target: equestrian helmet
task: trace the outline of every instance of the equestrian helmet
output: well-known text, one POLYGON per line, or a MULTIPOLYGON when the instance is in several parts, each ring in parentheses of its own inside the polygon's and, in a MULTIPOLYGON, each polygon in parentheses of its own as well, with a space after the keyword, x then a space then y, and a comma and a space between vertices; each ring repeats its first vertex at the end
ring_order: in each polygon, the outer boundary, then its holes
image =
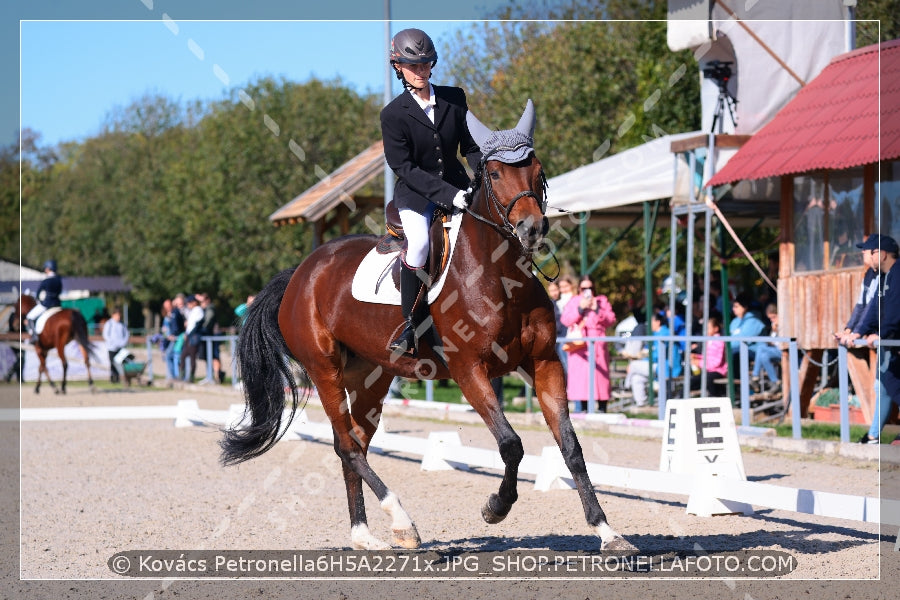
POLYGON ((57 271, 57 263, 55 260, 51 259, 47 260, 44 264, 44 269, 46 270, 48 269, 53 271, 57 271))
POLYGON ((419 64, 431 62, 432 67, 436 64, 438 56, 431 38, 422 29, 410 28, 398 32, 391 41, 390 54, 390 64, 398 63, 411 64, 419 64))

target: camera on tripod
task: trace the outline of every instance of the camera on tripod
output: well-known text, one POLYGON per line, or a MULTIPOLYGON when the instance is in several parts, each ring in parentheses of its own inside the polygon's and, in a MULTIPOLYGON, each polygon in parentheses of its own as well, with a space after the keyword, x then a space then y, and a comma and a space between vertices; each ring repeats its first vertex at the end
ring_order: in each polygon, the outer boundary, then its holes
POLYGON ((705 78, 713 80, 717 83, 719 91, 711 126, 711 132, 715 134, 717 123, 719 127, 719 133, 723 133, 724 120, 726 109, 731 119, 733 125, 737 125, 734 112, 738 101, 728 89, 728 83, 732 75, 732 61, 725 61, 713 60, 706 63, 702 70, 705 78))
POLYGON ((707 63, 703 68, 704 77, 710 79, 715 80, 721 89, 724 89, 732 75, 731 65, 734 63, 731 61, 724 61, 714 60, 707 63))

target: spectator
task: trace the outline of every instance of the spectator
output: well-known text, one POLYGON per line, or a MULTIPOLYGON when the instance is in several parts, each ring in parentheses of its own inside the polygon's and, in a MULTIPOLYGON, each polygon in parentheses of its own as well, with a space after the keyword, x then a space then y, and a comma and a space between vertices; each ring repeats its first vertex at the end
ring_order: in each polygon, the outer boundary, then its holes
POLYGON ((234 309, 234 313, 238 320, 238 323, 242 325, 246 318, 247 313, 255 298, 255 295, 248 295, 245 302, 241 304, 234 309))
MULTIPOLYGON (((677 378, 683 373, 681 348, 680 344, 670 344, 666 341, 661 340, 654 342, 652 361, 645 359, 633 361, 628 366, 625 385, 631 388, 635 404, 640 407, 646 406, 648 397, 648 384, 652 373, 656 374, 659 357, 665 352, 667 359, 663 366, 663 373, 667 379, 677 378), (672 348, 671 357, 668 352, 668 348, 672 348)), ((654 310, 651 320, 651 335, 663 337, 672 335, 668 325, 668 321, 664 310, 654 310)))
MULTIPOLYGON (((212 373, 213 379, 205 378, 201 383, 207 384, 217 382, 224 383, 225 379, 224 371, 221 369, 220 356, 220 348, 221 342, 217 341, 211 341, 209 342, 201 341, 201 346, 199 350, 199 358, 206 361, 212 365, 212 373), (211 350, 211 356, 205 356, 208 348, 211 350)), ((218 333, 217 328, 215 309, 209 295, 205 293, 196 295, 204 312, 201 328, 201 337, 214 336, 218 333)))
MULTIPOLYGON (((693 390, 699 390, 702 386, 702 368, 705 363, 708 379, 707 388, 712 395, 719 396, 724 395, 725 391, 724 385, 715 383, 714 379, 727 376, 727 366, 726 345, 724 341, 718 340, 710 340, 706 342, 705 352, 706 356, 704 364, 702 352, 691 354, 692 366, 692 374, 689 387, 693 390)), ((717 314, 710 314, 707 321, 706 332, 707 337, 720 337, 722 332, 722 318, 717 314)))
MULTIPOLYGON (((573 285, 571 279, 567 276, 563 276, 558 280, 559 296, 554 301, 556 306, 557 320, 557 327, 558 337, 565 337, 567 334, 567 327, 561 323, 561 319, 562 313, 566 306, 573 296, 573 285)), ((568 353, 562 350, 563 344, 559 344, 558 349, 561 359, 563 365, 564 371, 568 372, 568 353)))
POLYGON ((200 344, 201 344, 201 331, 204 312, 200 306, 196 296, 190 295, 185 299, 187 311, 187 315, 185 321, 185 340, 179 361, 179 369, 183 380, 187 382, 193 382, 195 374, 200 344), (186 369, 186 361, 190 359, 190 374, 186 369))
MULTIPOLYGON (((579 331, 578 337, 606 336, 606 329, 615 323, 615 314, 606 295, 595 295, 592 281, 586 275, 579 284, 580 295, 569 300, 561 316, 561 322, 569 328, 568 336, 573 337, 573 331, 579 331)), ((568 368, 567 387, 568 399, 578 402, 578 406, 581 411, 587 411, 587 402, 590 396, 590 379, 589 348, 587 344, 573 346, 568 352, 568 368)), ((611 395, 611 387, 609 375, 609 351, 606 343, 596 342, 594 346, 594 397, 599 403, 599 411, 605 412, 607 403, 611 395)))
MULTIPOLYGON (((766 391, 777 395, 781 390, 781 382, 777 368, 780 364, 783 350, 774 342, 758 342, 751 346, 754 356, 754 362, 752 371, 751 384, 755 391, 760 391, 761 387, 759 383, 760 374, 763 370, 772 386, 766 391)), ((774 303, 766 306, 766 315, 770 323, 769 336, 778 337, 778 318, 777 307, 774 303)))
POLYGON ((162 333, 164 337, 163 347, 168 381, 175 381, 180 379, 179 361, 184 339, 185 320, 181 309, 183 305, 183 297, 178 296, 172 300, 166 300, 163 304, 163 316, 162 333))
MULTIPOLYGON (((753 300, 748 293, 741 293, 735 299, 732 304, 732 311, 736 317, 730 322, 729 331, 730 336, 751 337, 757 337, 762 335, 765 329, 765 325, 754 308, 753 300)), ((739 350, 739 344, 733 342, 732 347, 732 353, 737 354, 739 350)), ((753 359, 752 344, 750 350, 750 358, 753 359)))
MULTIPOLYGON (((566 337, 567 327, 561 323, 561 309, 558 303, 561 296, 559 285, 555 282, 550 282, 547 287, 548 294, 553 304, 555 320, 556 320, 556 338, 566 337)), ((567 366, 567 354, 562 348, 564 343, 560 342, 557 345, 557 352, 565 370, 567 366)))
POLYGON ((127 345, 130 335, 127 328, 122 322, 122 316, 121 311, 115 307, 109 319, 104 325, 102 332, 102 336, 108 351, 110 367, 110 381, 113 383, 119 383, 121 374, 119 372, 115 358, 118 353, 127 345))
POLYGON ((880 279, 884 276, 878 273, 878 266, 872 262, 875 255, 871 250, 862 250, 862 264, 867 267, 860 290, 859 296, 848 321, 844 329, 835 336, 841 344, 852 346, 850 336, 861 321, 867 306, 877 295, 879 289, 880 279))
MULTIPOLYGON (((862 243, 856 246, 862 250, 871 254, 870 263, 883 277, 880 287, 878 301, 869 303, 861 320, 854 331, 847 336, 847 343, 852 344, 856 339, 864 338, 871 347, 879 340, 900 340, 900 267, 897 259, 900 252, 897 242, 891 237, 879 234, 872 234, 862 243)), ((876 381, 876 409, 869 431, 860 439, 860 443, 879 443, 880 433, 890 413, 890 402, 900 404, 900 350, 895 346, 881 346, 879 350, 879 376, 876 381)))

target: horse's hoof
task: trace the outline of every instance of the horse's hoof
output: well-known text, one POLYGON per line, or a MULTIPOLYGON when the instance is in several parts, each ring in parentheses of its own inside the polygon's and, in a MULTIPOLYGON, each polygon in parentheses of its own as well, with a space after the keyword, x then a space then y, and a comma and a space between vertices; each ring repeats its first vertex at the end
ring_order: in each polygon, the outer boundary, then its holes
POLYGON ((626 540, 623 536, 618 535, 609 539, 604 539, 601 544, 601 550, 605 552, 612 553, 619 555, 633 555, 639 552, 638 548, 626 540))
POLYGON ((492 494, 490 496, 482 508, 482 516, 485 522, 489 524, 495 524, 504 520, 508 514, 511 508, 511 505, 504 507, 502 502, 497 494, 492 494))
POLYGON ((392 541, 395 546, 399 546, 408 549, 414 549, 419 547, 421 543, 420 537, 414 526, 410 528, 401 530, 392 530, 392 541))

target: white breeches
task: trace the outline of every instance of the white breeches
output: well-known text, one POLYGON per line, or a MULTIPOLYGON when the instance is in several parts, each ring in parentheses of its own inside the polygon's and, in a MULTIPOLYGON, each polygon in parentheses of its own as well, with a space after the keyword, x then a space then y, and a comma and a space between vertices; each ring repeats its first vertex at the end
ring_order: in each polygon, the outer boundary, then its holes
POLYGON ((33 321, 38 318, 41 314, 47 310, 42 304, 37 304, 27 313, 26 318, 33 321))
POLYGON ((416 268, 425 266, 429 249, 429 229, 433 212, 430 205, 426 216, 410 209, 403 209, 399 211, 399 215, 407 242, 406 264, 411 267, 416 268))

